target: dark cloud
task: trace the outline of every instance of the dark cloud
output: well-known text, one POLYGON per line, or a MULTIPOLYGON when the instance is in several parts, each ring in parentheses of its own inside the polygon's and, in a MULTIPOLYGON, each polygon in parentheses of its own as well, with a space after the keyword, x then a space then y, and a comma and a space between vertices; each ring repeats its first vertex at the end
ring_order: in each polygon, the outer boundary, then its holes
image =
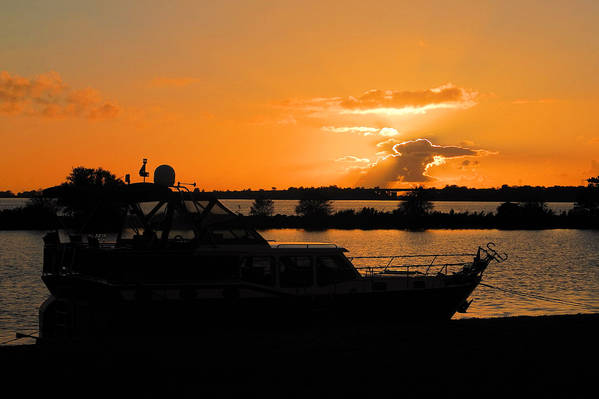
POLYGON ((474 106, 477 102, 478 92, 471 89, 462 88, 449 83, 440 87, 429 89, 409 91, 372 89, 356 97, 352 96, 344 97, 320 97, 307 100, 286 100, 280 105, 315 114, 324 113, 347 114, 384 114, 389 115, 422 114, 433 109, 462 109, 474 106))
POLYGON ((436 164, 441 164, 446 159, 470 156, 479 156, 488 153, 482 150, 476 150, 455 146, 444 146, 434 145, 429 141, 425 139, 418 139, 413 141, 407 141, 393 145, 393 154, 387 156, 380 159, 369 168, 362 170, 361 175, 357 183, 358 186, 375 187, 373 186, 385 187, 397 182, 414 183, 424 183, 435 179, 427 175, 427 169, 436 164))
POLYGON ((439 104, 460 103, 473 100, 474 92, 448 84, 437 88, 424 90, 410 91, 384 90, 376 89, 370 90, 358 97, 349 97, 344 99, 339 103, 342 107, 350 109, 392 108, 421 107, 432 104, 439 104))

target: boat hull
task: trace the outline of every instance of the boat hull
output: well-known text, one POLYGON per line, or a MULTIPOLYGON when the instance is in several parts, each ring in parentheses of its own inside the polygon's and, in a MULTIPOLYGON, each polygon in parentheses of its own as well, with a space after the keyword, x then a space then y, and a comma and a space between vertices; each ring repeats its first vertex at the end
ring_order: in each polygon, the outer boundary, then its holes
POLYGON ((95 281, 47 281, 53 294, 40 309, 40 332, 42 339, 73 340, 91 337, 173 335, 193 335, 215 328, 295 327, 313 324, 334 323, 351 325, 365 323, 404 323, 414 321, 430 321, 449 320, 478 284, 479 278, 444 287, 363 292, 295 295, 274 290, 261 291, 254 286, 242 285, 214 285, 201 287, 195 286, 170 286, 168 290, 161 287, 162 295, 156 295, 157 290, 150 287, 137 287, 109 286, 95 281), (178 294, 169 297, 167 292, 174 292, 178 294), (202 297, 202 292, 211 292, 206 296, 202 297), (184 295, 193 291, 195 295, 184 295))

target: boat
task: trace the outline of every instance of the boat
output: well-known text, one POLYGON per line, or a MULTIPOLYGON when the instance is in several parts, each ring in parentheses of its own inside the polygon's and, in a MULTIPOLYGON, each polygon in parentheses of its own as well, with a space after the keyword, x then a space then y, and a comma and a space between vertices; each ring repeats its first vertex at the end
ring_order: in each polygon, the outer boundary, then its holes
POLYGON ((110 200, 123 208, 123 228, 111 241, 98 234, 72 234, 60 229, 45 234, 42 279, 51 294, 39 309, 41 341, 78 340, 94 337, 152 334, 194 334, 212 328, 285 325, 331 322, 403 322, 411 320, 448 320, 458 311, 465 311, 470 303, 469 297, 482 279, 483 273, 492 261, 502 262, 507 256, 496 252, 491 242, 474 253, 380 256, 348 256, 348 249, 329 243, 292 243, 268 241, 249 225, 246 218, 227 209, 216 197, 174 182, 174 169, 164 165, 156 169, 153 183, 132 183, 111 192, 110 200))

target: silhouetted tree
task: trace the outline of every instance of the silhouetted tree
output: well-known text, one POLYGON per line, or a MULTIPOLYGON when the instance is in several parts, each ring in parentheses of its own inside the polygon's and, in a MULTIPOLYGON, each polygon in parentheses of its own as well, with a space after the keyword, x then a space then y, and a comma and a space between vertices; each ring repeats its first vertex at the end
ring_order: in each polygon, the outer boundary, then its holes
POLYGON ((250 210, 250 215, 255 216, 271 216, 274 212, 274 202, 270 199, 260 198, 256 198, 253 203, 250 210))
POLYGON ((426 190, 421 186, 414 189, 407 194, 402 202, 400 202, 398 209, 399 213, 412 218, 424 216, 430 213, 434 206, 428 199, 426 190))
POLYGON ((547 207, 546 202, 541 200, 535 201, 528 201, 521 205, 522 208, 526 217, 531 218, 541 217, 551 215, 553 214, 553 211, 547 207))
POLYGON ((322 217, 329 216, 332 212, 332 205, 330 200, 322 198, 307 198, 305 199, 301 199, 298 205, 295 209, 296 213, 301 216, 312 217, 322 217))
POLYGON ((12 191, 8 190, 6 191, 0 191, 0 198, 14 198, 15 196, 15 195, 12 191))
POLYGON ((594 214, 598 213, 599 207, 599 176, 587 179, 588 185, 585 189, 581 191, 577 197, 577 200, 575 204, 574 213, 583 214, 585 213, 590 214, 594 214))
POLYGON ((122 185, 124 184, 122 180, 116 178, 116 176, 109 171, 100 167, 96 169, 90 168, 86 168, 82 166, 79 166, 72 169, 71 173, 66 177, 66 181, 62 186, 81 187, 112 187, 122 185))
POLYGON ((60 186, 61 190, 58 199, 58 205, 62 206, 67 214, 71 214, 81 229, 110 230, 116 229, 120 219, 120 207, 114 203, 111 194, 125 183, 109 171, 102 168, 93 169, 80 166, 72 169, 71 173, 66 177, 66 181, 60 186))
POLYGON ((509 220, 516 219, 522 217, 523 211, 519 204, 507 201, 503 203, 497 207, 497 217, 503 220, 509 220))

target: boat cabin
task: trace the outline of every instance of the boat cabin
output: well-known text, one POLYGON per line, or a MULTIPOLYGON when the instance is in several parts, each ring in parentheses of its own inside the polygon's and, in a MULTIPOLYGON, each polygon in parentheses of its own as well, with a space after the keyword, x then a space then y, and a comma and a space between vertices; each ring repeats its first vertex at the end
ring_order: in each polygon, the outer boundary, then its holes
POLYGON ((44 275, 75 274, 108 281, 134 284, 143 283, 159 284, 169 282, 180 284, 237 283, 283 288, 303 288, 329 285, 360 278, 358 272, 343 253, 348 251, 333 244, 319 243, 275 243, 266 241, 257 231, 246 224, 244 218, 230 211, 214 197, 196 191, 176 190, 150 183, 138 183, 123 187, 122 191, 112 197, 123 206, 123 226, 113 242, 102 242, 95 236, 89 235, 86 241, 71 234, 69 243, 60 239, 61 234, 47 235, 44 275))

